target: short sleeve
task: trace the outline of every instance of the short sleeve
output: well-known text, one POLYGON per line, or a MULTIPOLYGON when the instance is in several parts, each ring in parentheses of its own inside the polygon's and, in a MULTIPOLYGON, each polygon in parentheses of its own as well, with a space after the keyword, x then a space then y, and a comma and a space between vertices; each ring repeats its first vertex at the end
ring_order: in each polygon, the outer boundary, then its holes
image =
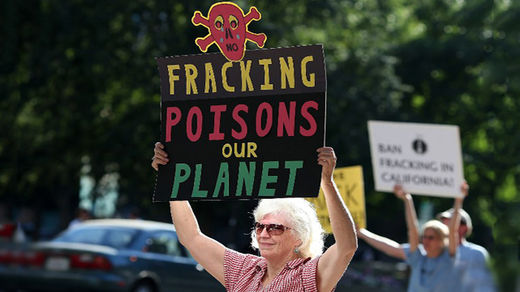
POLYGON ((401 247, 402 247, 405 254, 405 262, 411 266, 414 266, 418 264, 422 256, 421 250, 421 246, 418 246, 416 250, 413 252, 410 251, 410 247, 409 244, 402 244, 401 247))
POLYGON ((440 255, 451 265, 455 264, 458 260, 460 256, 460 253, 458 248, 457 248, 455 253, 452 257, 450 254, 448 248, 445 248, 443 253, 440 255))
POLYGON ((304 267, 302 273, 302 279, 304 291, 314 292, 318 292, 317 285, 317 268, 319 260, 321 257, 320 255, 304 264, 304 267))
POLYGON ((224 259, 224 271, 225 287, 227 291, 232 291, 234 287, 235 283, 237 283, 243 269, 244 265, 247 261, 248 255, 240 253, 230 249, 226 249, 224 259))
POLYGON ((410 247, 409 243, 403 243, 405 244, 400 244, 400 246, 403 250, 405 253, 405 255, 408 250, 409 252, 410 247))
POLYGON ((480 246, 474 245, 472 251, 467 257, 470 257, 469 266, 466 267, 466 279, 475 287, 475 291, 484 292, 492 292, 496 291, 494 283, 493 277, 487 265, 488 254, 486 250, 480 246))
POLYGON ((473 261, 474 261, 476 265, 483 266, 487 266, 487 264, 489 257, 488 251, 482 248, 478 248, 480 249, 476 249, 476 251, 473 256, 473 261))

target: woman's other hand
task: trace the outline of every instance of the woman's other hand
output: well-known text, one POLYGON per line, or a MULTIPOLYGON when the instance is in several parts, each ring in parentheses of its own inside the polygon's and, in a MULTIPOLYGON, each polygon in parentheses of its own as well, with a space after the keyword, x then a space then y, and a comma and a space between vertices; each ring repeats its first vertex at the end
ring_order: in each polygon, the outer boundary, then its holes
POLYGON ((322 147, 317 149, 318 155, 318 164, 322 166, 322 181, 325 182, 332 182, 333 178, 333 172, 335 168, 337 159, 333 148, 331 147, 322 147))
POLYGON ((164 146, 161 142, 157 142, 155 143, 154 152, 154 156, 152 157, 152 161, 151 165, 157 172, 158 170, 159 165, 165 165, 168 163, 169 159, 168 160, 168 155, 164 150, 164 146))

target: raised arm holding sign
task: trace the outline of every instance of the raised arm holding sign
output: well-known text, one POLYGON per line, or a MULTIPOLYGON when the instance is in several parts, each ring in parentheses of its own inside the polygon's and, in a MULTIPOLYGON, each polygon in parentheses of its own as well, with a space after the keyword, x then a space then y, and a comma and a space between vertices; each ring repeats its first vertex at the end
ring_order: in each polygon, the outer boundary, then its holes
MULTIPOLYGON (((352 217, 339 194, 332 175, 337 159, 332 148, 322 147, 318 149, 317 164, 322 167, 321 182, 333 232, 336 242, 323 253, 323 231, 316 214, 310 203, 301 198, 260 200, 254 214, 256 221, 252 235, 252 246, 259 249, 261 257, 244 254, 228 249, 218 242, 208 237, 201 232, 189 202, 185 201, 170 201, 171 216, 180 240, 198 262, 229 291, 258 291, 269 288, 278 291, 331 291, 339 280, 348 266, 357 248, 357 239, 352 217), (288 264, 293 269, 284 269, 288 264)), ((164 151, 162 143, 156 143, 151 167, 157 170, 160 165, 167 165, 169 161, 168 154, 164 151)))
POLYGON ((351 214, 339 194, 333 179, 336 157, 333 148, 323 147, 325 140, 326 78, 322 45, 251 51, 245 53, 245 41, 249 40, 263 46, 267 36, 250 32, 246 26, 253 20, 259 20, 261 16, 258 10, 252 6, 247 14, 233 2, 220 2, 212 5, 207 17, 196 11, 192 19, 193 24, 208 27, 209 34, 195 42, 204 53, 211 44, 216 44, 223 54, 210 54, 166 57, 157 59, 161 82, 161 143, 155 145, 152 166, 158 173, 153 201, 170 201, 171 216, 181 242, 204 268, 230 291, 332 291, 348 266, 357 247, 357 238, 351 214), (261 256, 247 255, 229 249, 202 233, 188 200, 229 200, 271 198, 260 200, 254 214, 256 220, 252 234, 252 246, 258 248, 261 256), (301 197, 316 197, 321 183, 336 243, 323 252, 323 231, 312 205, 301 197), (316 148, 318 153, 317 164, 313 154, 316 148))
MULTIPOLYGON (((364 186, 363 175, 361 166, 352 166, 350 167, 344 167, 336 168, 334 171, 333 177, 340 194, 348 207, 356 225, 361 228, 366 228, 365 198, 364 193, 364 186)), ((320 191, 320 195, 315 198, 305 198, 314 205, 322 226, 327 234, 332 232, 330 225, 329 216, 324 196, 322 195, 323 191, 320 191)))

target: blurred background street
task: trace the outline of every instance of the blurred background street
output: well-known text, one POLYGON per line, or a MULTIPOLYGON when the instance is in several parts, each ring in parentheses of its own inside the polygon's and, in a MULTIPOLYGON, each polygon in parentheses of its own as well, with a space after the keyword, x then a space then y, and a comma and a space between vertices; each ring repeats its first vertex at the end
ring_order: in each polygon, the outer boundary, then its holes
MULTIPOLYGON (((177 243, 175 234, 156 237, 135 231, 120 245, 86 242, 79 239, 72 242, 105 246, 102 253, 92 254, 94 247, 65 245, 48 254, 60 255, 50 264, 41 260, 49 246, 40 244, 79 227, 73 224, 88 219, 118 218, 128 220, 164 222, 172 226, 167 203, 151 203, 156 173, 150 166, 154 143, 160 138, 160 84, 155 57, 200 53, 193 40, 207 34, 207 29, 193 26, 191 20, 194 10, 207 11, 214 1, 183 0, 169 1, 5 0, 0 2, 0 273, 0 289, 18 289, 13 275, 29 278, 50 269, 59 274, 65 270, 86 269, 92 283, 101 280, 101 271, 115 272, 125 261, 173 263, 181 278, 183 271, 196 271, 203 284, 207 275, 177 243)), ((267 34, 266 48, 314 44, 324 44, 327 74, 327 145, 333 146, 339 159, 338 166, 362 165, 365 182, 367 226, 372 231, 400 242, 407 242, 406 226, 401 202, 391 194, 374 191, 366 120, 379 120, 459 125, 465 177, 470 186, 470 194, 463 204, 473 220, 473 233, 468 240, 486 248, 490 254, 490 266, 499 291, 520 291, 520 130, 518 126, 520 107, 520 2, 508 0, 448 0, 420 1, 394 0, 313 0, 273 1, 234 1, 245 10, 254 4, 262 14, 262 21, 250 23, 250 30, 267 34)), ((375 250, 360 240, 359 248, 348 271, 340 282, 337 291, 406 291, 408 269, 406 265, 375 250)), ((249 234, 253 224, 251 212, 256 202, 238 201, 234 202, 196 202, 192 205, 204 232, 227 246, 243 252, 251 252, 249 234)), ((414 198, 421 223, 452 206, 452 200, 419 196, 414 198)), ((125 278, 111 278, 118 288, 104 287, 110 291, 154 291, 158 284, 148 284, 149 290, 140 290, 135 276, 145 270, 170 270, 164 265, 135 271, 124 268, 125 278)), ((213 291, 209 277, 200 291, 213 291)), ((101 239, 110 241, 114 229, 110 232, 101 239)), ((124 240, 125 236, 117 235, 114 240, 124 240)))

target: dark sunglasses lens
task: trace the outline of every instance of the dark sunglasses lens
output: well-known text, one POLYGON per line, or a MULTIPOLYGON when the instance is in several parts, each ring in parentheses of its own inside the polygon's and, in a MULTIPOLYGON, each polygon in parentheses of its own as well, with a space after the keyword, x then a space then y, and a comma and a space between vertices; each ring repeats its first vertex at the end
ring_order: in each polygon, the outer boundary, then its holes
POLYGON ((279 235, 283 233, 284 231, 285 230, 283 225, 274 224, 270 224, 267 229, 269 233, 275 235, 279 235))
POLYGON ((260 234, 263 230, 265 226, 265 225, 259 223, 255 223, 255 230, 257 234, 260 234))
POLYGON ((255 223, 255 228, 256 234, 261 234, 265 227, 267 232, 267 233, 271 235, 278 235, 282 234, 285 230, 284 226, 279 224, 268 224, 266 225, 258 223, 255 223))

